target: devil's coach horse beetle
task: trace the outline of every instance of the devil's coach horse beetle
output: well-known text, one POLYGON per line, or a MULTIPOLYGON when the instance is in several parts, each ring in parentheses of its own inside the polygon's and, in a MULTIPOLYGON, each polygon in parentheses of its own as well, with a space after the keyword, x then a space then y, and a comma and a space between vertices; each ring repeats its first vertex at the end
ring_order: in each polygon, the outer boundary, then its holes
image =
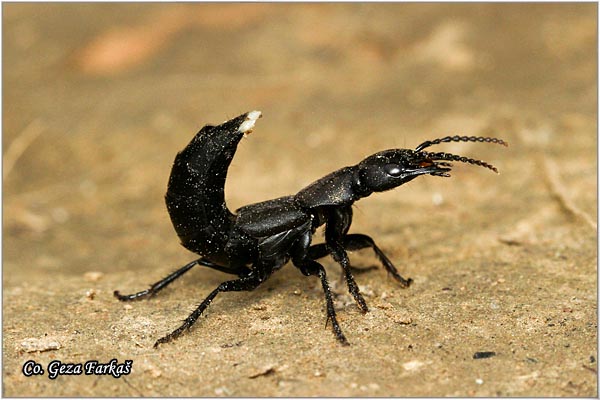
POLYGON ((508 145, 505 141, 495 138, 468 136, 451 136, 424 142, 414 149, 390 149, 373 154, 356 165, 337 170, 309 185, 296 194, 245 206, 231 213, 225 204, 224 189, 228 169, 241 138, 250 133, 261 113, 254 110, 216 126, 205 125, 186 147, 176 156, 168 184, 166 203, 173 225, 184 247, 202 256, 152 285, 149 289, 130 295, 113 294, 121 301, 136 300, 154 295, 197 264, 235 275, 239 278, 221 283, 187 318, 181 326, 155 343, 154 347, 175 339, 192 326, 219 292, 238 291, 252 291, 290 260, 306 276, 316 275, 320 278, 326 299, 327 316, 338 341, 345 345, 349 344, 337 321, 331 292, 324 267, 316 260, 329 255, 342 267, 349 290, 362 312, 368 312, 367 305, 353 277, 347 251, 371 247, 388 272, 403 287, 408 287, 413 280, 403 278, 392 263, 368 235, 347 233, 352 221, 352 206, 354 202, 373 193, 393 189, 421 175, 449 177, 453 161, 473 164, 497 171, 495 167, 485 162, 448 153, 423 151, 427 147, 447 142, 482 142, 508 145), (321 225, 325 225, 325 243, 311 245, 312 236, 321 225))

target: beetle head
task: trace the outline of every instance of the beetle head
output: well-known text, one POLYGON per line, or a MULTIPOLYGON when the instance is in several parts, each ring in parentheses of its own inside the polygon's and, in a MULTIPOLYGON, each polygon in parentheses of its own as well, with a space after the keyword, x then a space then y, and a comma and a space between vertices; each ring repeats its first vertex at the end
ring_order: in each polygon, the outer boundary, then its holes
POLYGON ((390 149, 372 155, 358 164, 358 171, 360 183, 366 189, 372 192, 379 192, 389 190, 408 182, 420 175, 427 174, 442 176, 448 176, 450 169, 448 163, 437 163, 433 160, 425 155, 415 151, 406 149, 390 149))
POLYGON ((379 152, 368 157, 358 164, 358 173, 359 183, 363 190, 371 192, 379 192, 392 189, 410 181, 420 175, 427 175, 449 177, 452 165, 449 161, 456 161, 480 166, 498 172, 494 166, 483 161, 443 152, 428 152, 422 150, 427 147, 445 142, 462 142, 466 141, 494 143, 506 146, 509 145, 501 139, 470 136, 449 136, 447 137, 424 142, 414 150, 406 149, 392 149, 379 152))

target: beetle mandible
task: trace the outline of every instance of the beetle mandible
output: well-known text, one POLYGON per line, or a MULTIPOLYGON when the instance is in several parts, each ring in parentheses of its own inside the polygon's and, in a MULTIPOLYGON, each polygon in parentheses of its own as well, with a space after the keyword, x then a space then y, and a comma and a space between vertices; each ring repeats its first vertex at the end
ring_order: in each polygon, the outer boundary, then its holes
POLYGON ((347 234, 352 221, 352 203, 376 192, 386 191, 404 184, 421 175, 449 177, 453 161, 481 166, 497 172, 495 167, 483 161, 442 152, 426 152, 424 148, 446 142, 477 142, 494 143, 507 146, 507 142, 496 138, 471 136, 451 136, 424 142, 414 149, 390 149, 373 154, 357 164, 339 169, 312 183, 296 194, 241 207, 234 214, 226 207, 224 189, 228 169, 240 140, 251 132, 261 112, 251 111, 216 126, 208 125, 203 127, 183 150, 177 154, 171 173, 165 198, 170 218, 183 246, 201 257, 187 264, 145 290, 131 295, 114 294, 120 301, 130 301, 153 296, 196 265, 209 267, 238 277, 222 283, 208 295, 177 329, 156 341, 154 347, 177 338, 194 324, 219 292, 254 290, 289 261, 305 275, 320 278, 326 301, 327 318, 338 341, 344 345, 349 344, 337 320, 332 296, 325 269, 317 260, 329 255, 341 265, 349 291, 363 313, 368 311, 368 307, 354 279, 347 251, 371 248, 387 272, 403 287, 408 287, 413 280, 403 278, 392 263, 369 236, 362 234, 347 234), (321 225, 325 225, 325 243, 311 245, 312 236, 321 225))

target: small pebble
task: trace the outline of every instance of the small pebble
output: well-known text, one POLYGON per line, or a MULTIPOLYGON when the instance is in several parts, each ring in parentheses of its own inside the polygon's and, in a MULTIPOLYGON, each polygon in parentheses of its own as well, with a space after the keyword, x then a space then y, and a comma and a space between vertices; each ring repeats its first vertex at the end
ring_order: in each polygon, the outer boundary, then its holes
POLYGON ((496 355, 496 353, 491 351, 485 351, 481 352, 477 352, 473 354, 473 359, 481 359, 488 358, 492 357, 496 355))
POLYGON ((230 390, 225 387, 219 387, 214 390, 215 395, 220 396, 230 396, 231 393, 230 390))
POLYGON ((41 352, 60 349, 60 343, 56 340, 50 337, 44 337, 42 338, 30 338, 24 339, 21 343, 21 348, 26 352, 41 352))
POLYGON ((410 371, 416 370, 422 367, 424 364, 423 362, 416 360, 412 360, 414 361, 407 362, 402 365, 402 366, 405 370, 410 371))

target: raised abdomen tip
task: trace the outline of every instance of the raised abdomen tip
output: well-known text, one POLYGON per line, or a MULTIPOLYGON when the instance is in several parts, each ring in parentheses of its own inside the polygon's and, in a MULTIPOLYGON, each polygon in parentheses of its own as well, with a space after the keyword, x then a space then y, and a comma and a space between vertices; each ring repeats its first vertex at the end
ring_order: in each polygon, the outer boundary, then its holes
POLYGON ((252 111, 247 114, 246 118, 239 128, 239 131, 243 133, 249 133, 254 127, 256 120, 261 117, 262 113, 259 111, 252 111))

